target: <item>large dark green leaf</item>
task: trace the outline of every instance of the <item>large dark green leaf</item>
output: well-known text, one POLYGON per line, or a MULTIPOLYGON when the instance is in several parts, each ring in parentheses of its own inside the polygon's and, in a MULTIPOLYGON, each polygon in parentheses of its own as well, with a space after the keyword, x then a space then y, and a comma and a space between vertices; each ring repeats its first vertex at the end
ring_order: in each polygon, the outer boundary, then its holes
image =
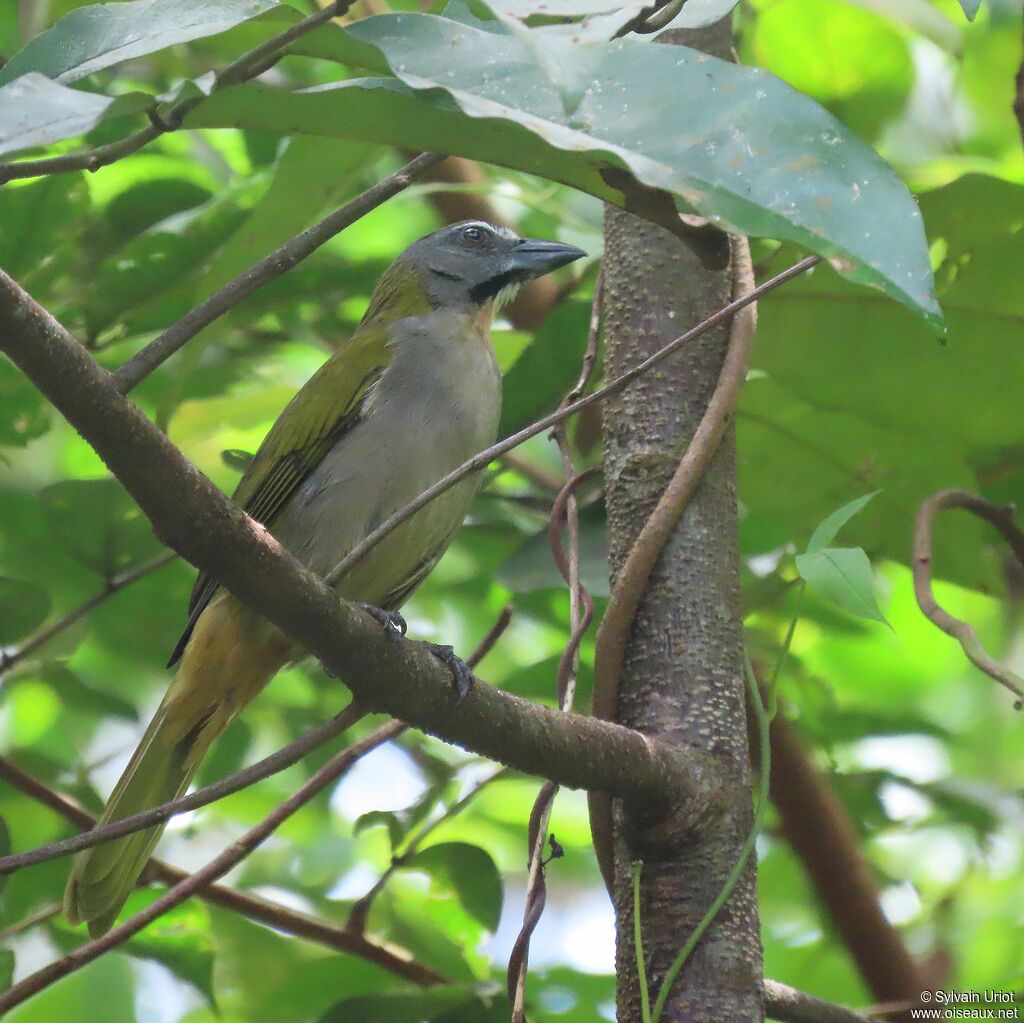
MULTIPOLYGON (((836 506, 867 490, 884 489, 847 529, 854 544, 864 546, 873 558, 880 553, 909 563, 912 518, 918 503, 932 491, 955 485, 977 490, 982 483, 998 480, 1004 498, 1013 496, 1024 482, 1019 454, 1024 447, 1024 417, 1020 413, 1020 396, 1024 391, 1024 360, 1021 355, 1024 292, 1016 284, 1017 269, 1024 261, 1024 187, 973 174, 922 197, 924 217, 943 260, 937 275, 940 295, 950 326, 948 342, 940 345, 909 313, 850 286, 825 269, 775 292, 763 302, 753 363, 772 378, 752 380, 742 399, 740 424, 741 494, 753 511, 790 524, 803 514, 806 531, 836 506)), ((936 568, 943 576, 978 587, 992 582, 992 563, 984 556, 990 537, 969 516, 949 516, 936 532, 936 568)))
POLYGON ((148 521, 121 486, 112 479, 70 480, 54 484, 42 491, 40 498, 42 511, 57 542, 82 565, 105 577, 109 577, 156 554, 160 548, 148 521))
POLYGON ((481 847, 462 842, 448 842, 428 847, 404 862, 403 867, 427 872, 432 878, 455 892, 466 911, 491 932, 495 932, 500 919, 503 896, 501 877, 491 856, 481 847))
POLYGON ((243 126, 359 138, 452 152, 540 174, 625 206, 641 199, 636 181, 669 192, 721 225, 750 234, 792 240, 832 258, 851 280, 872 285, 934 319, 940 314, 931 292, 931 274, 918 211, 904 185, 880 158, 819 106, 761 70, 739 67, 681 47, 658 47, 628 37, 609 43, 573 44, 570 36, 549 36, 529 47, 518 35, 500 35, 430 15, 406 14, 375 17, 350 26, 351 60, 375 70, 389 70, 400 79, 350 81, 303 92, 285 93, 254 84, 227 90, 208 99, 186 121, 193 126, 243 126))
POLYGON ((141 93, 129 93, 115 98, 68 88, 52 81, 40 74, 31 72, 0 87, 0 156, 84 134, 102 120, 139 112, 153 105, 154 99, 141 93))
POLYGON ((169 46, 221 32, 277 6, 274 0, 132 0, 132 2, 89 5, 73 10, 48 30, 37 35, 0 70, 0 85, 31 72, 38 72, 56 82, 69 83, 107 67, 163 49, 169 46))

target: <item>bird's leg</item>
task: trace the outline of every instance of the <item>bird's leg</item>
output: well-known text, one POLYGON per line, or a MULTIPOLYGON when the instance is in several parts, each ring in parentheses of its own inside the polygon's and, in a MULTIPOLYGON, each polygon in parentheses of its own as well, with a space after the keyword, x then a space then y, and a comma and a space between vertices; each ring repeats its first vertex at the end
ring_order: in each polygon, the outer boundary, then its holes
POLYGON ((352 602, 371 616, 374 620, 380 624, 389 638, 396 642, 403 638, 407 631, 407 624, 403 616, 396 611, 389 611, 368 603, 357 601, 352 602))
POLYGON ((474 676, 472 671, 466 663, 456 655, 452 646, 445 644, 426 643, 428 649, 449 668, 452 674, 452 681, 459 700, 464 699, 472 689, 474 682, 474 676))

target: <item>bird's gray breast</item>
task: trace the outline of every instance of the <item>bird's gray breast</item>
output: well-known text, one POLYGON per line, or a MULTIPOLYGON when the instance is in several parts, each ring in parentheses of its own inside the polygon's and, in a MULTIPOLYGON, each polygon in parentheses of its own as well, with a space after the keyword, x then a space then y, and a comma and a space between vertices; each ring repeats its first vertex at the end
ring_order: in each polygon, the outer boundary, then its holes
MULTIPOLYGON (((401 507, 495 439, 500 411, 500 373, 490 344, 465 315, 434 313, 400 322, 393 330, 391 363, 365 401, 359 422, 345 434, 299 487, 272 527, 279 540, 317 573, 327 573, 353 545, 401 507)), ((377 604, 398 590, 429 561, 439 557, 461 523, 479 483, 478 475, 445 492, 392 533, 347 574, 338 589, 347 596, 377 604)))

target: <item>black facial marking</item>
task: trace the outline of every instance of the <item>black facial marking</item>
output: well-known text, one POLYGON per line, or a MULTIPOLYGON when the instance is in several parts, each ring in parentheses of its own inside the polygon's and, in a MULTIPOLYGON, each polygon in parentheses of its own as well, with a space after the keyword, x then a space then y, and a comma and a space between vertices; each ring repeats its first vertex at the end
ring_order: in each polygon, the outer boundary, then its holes
POLYGON ((507 287, 518 282, 522 279, 522 274, 517 271, 507 271, 475 285, 469 291, 470 298, 477 304, 482 304, 486 301, 494 298, 507 287))

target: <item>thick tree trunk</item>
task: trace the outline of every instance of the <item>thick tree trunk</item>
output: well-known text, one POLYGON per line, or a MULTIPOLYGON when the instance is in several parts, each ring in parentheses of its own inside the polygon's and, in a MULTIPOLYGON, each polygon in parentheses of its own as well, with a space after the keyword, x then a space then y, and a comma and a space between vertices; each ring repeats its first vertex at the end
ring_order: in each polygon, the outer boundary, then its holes
MULTIPOLYGON (((666 740, 693 745, 715 753, 727 788, 744 794, 706 833, 688 836, 673 852, 648 848, 628 829, 629 807, 619 807, 616 841, 615 901, 618 927, 618 1006, 620 1023, 639 1023, 641 1016, 632 933, 631 862, 642 859, 642 923, 652 1001, 667 969, 720 890, 751 827, 739 585, 734 436, 730 429, 654 572, 634 624, 620 688, 618 721, 666 740)), ((710 332, 604 406, 605 480, 613 577, 617 572, 697 426, 717 380, 728 339, 728 325, 710 332)), ((607 208, 605 226, 606 365, 610 377, 619 374, 730 300, 732 272, 710 272, 670 233, 617 209, 607 208)), ((760 1020, 762 967, 754 865, 750 866, 675 984, 662 1021, 708 1021, 738 1023, 760 1020)), ((727 57, 731 38, 727 23, 687 39, 688 44, 727 57)))

